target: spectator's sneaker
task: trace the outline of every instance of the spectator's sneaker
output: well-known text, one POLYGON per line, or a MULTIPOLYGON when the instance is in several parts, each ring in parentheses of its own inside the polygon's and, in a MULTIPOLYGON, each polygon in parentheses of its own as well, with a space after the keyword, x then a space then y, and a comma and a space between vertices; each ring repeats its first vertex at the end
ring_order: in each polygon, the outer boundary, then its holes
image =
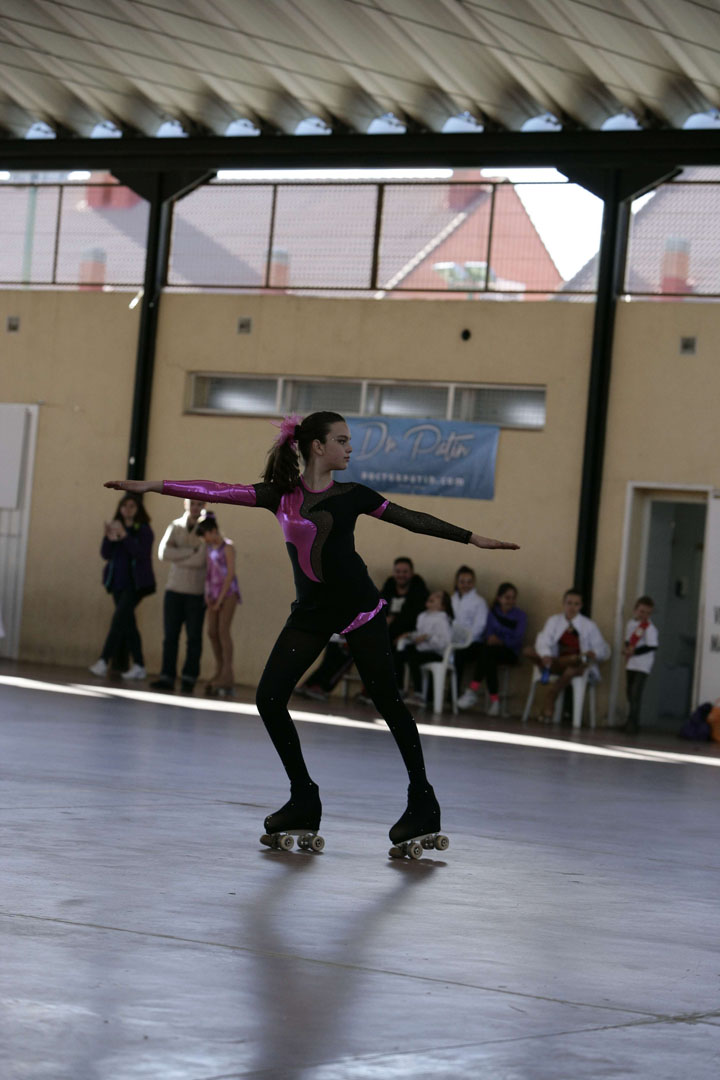
POLYGON ((420 706, 424 706, 426 704, 425 697, 421 692, 413 692, 406 699, 407 703, 420 706))
MULTIPOLYGON (((162 676, 150 683, 150 689, 158 691, 170 691, 174 690, 174 682, 165 677, 162 676)), ((124 677, 130 677, 127 673, 124 677)))
POLYGON ((499 700, 491 701, 490 702, 487 709, 486 714, 489 717, 499 717, 500 713, 500 705, 499 700))
POLYGON ((146 678, 147 673, 145 668, 142 666, 134 663, 127 671, 122 673, 121 676, 124 680, 138 680, 146 678))
POLYGON ((107 675, 108 669, 108 662, 101 658, 92 665, 88 669, 92 674, 98 677, 103 677, 107 675))
POLYGON ((476 705, 478 700, 478 693, 468 688, 465 691, 457 701, 457 705, 459 709, 464 710, 469 709, 476 705))
POLYGON ((181 679, 181 693, 189 695, 193 694, 195 684, 194 680, 186 679, 181 679))
POLYGON ((303 696, 310 699, 320 701, 327 701, 328 697, 328 693, 326 692, 320 687, 316 685, 311 685, 309 686, 305 686, 303 696))
POLYGON ((369 706, 374 707, 374 703, 368 695, 363 693, 358 693, 355 698, 355 702, 360 704, 369 706))

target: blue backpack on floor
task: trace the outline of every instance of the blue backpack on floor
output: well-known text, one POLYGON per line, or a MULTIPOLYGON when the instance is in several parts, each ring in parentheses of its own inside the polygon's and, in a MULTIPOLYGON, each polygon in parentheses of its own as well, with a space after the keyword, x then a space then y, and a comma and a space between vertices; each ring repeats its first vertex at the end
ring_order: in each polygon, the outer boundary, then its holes
POLYGON ((707 702, 698 706, 686 721, 678 733, 679 737, 695 741, 709 741, 711 736, 711 730, 707 718, 712 708, 712 703, 707 702))

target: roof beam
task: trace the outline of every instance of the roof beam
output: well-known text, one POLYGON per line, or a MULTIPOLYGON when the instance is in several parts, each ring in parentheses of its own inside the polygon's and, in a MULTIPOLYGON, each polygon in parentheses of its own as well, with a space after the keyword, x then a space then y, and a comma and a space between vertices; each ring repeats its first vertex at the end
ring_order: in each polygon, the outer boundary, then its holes
POLYGON ((478 166, 596 168, 625 168, 650 163, 658 169, 680 165, 720 164, 720 134, 715 130, 591 131, 534 133, 494 132, 459 134, 411 133, 398 135, 269 136, 247 137, 204 136, 160 139, 139 137, 116 139, 59 138, 54 140, 0 139, 0 169, 41 171, 86 168, 112 171, 122 167, 164 172, 175 169, 285 168, 478 166))

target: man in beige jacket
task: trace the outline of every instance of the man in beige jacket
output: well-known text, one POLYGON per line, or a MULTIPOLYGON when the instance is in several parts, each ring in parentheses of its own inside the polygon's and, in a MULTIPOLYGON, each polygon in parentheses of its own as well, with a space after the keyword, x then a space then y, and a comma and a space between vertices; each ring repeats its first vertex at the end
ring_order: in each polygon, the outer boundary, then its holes
POLYGON ((187 498, 184 502, 185 513, 169 525, 159 545, 158 554, 161 561, 169 561, 171 565, 164 597, 164 633, 161 675, 150 686, 156 690, 173 690, 175 685, 180 634, 184 624, 186 630, 187 648, 185 661, 181 674, 181 691, 191 694, 199 674, 205 606, 204 593, 206 569, 206 545, 196 533, 196 526, 204 515, 205 502, 187 498))

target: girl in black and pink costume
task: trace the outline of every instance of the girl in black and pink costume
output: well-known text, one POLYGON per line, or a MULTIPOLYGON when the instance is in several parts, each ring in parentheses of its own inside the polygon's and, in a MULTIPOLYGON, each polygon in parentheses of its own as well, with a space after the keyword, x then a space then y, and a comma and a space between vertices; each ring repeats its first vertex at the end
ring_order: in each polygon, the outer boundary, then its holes
POLYGON ((289 617, 271 653, 257 689, 257 708, 290 779, 291 798, 281 809, 265 818, 266 833, 319 829, 321 813, 319 790, 307 771, 297 731, 286 706, 297 683, 325 647, 332 633, 344 634, 364 684, 395 739, 409 775, 408 808, 388 833, 394 845, 440 830, 440 807, 427 778, 417 727, 397 688, 383 601, 354 545, 354 526, 361 513, 419 533, 485 548, 517 548, 515 544, 485 538, 431 516, 398 506, 362 484, 334 482, 331 472, 346 469, 351 451, 349 428, 340 414, 319 411, 305 418, 289 417, 282 422, 280 434, 270 452, 262 483, 247 485, 224 484, 211 481, 110 481, 105 486, 138 492, 152 491, 179 497, 265 508, 278 517, 293 567, 297 595, 289 617), (298 450, 306 467, 301 477, 298 450))

